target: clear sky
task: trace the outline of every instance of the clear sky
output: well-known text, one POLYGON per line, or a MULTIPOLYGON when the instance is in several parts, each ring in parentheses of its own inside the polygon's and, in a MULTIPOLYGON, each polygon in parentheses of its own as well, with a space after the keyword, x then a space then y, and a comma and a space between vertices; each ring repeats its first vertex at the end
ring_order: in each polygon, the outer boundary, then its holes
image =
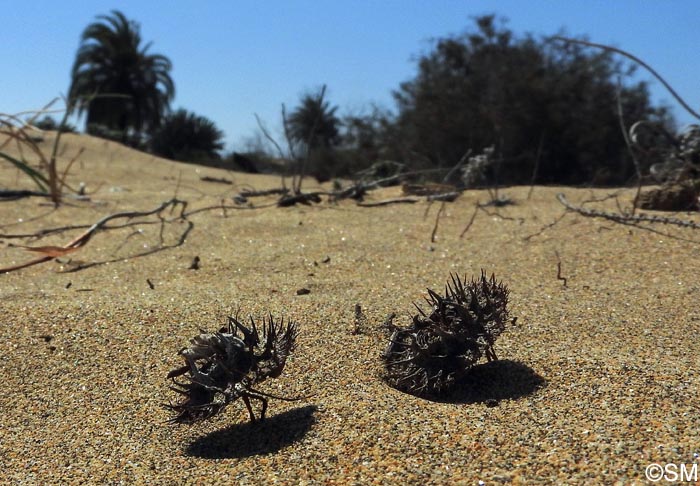
MULTIPOLYGON (((70 72, 82 30, 98 16, 116 8, 141 25, 142 40, 153 42, 150 52, 164 54, 172 60, 176 95, 172 108, 182 107, 210 118, 226 133, 227 149, 241 148, 244 140, 256 132, 254 113, 258 113, 275 135, 279 135, 281 103, 293 108, 302 93, 327 84, 329 102, 339 106, 339 113, 360 112, 372 102, 393 109, 392 90, 416 74, 415 56, 430 49, 430 40, 460 33, 474 25, 470 17, 491 13, 508 19, 507 26, 517 34, 551 35, 563 28, 568 35, 587 35, 591 41, 618 46, 642 58, 660 72, 694 109, 700 110, 700 0, 402 0, 285 0, 223 0, 105 1, 101 0, 21 1, 1 0, 3 21, 0 36, 3 58, 0 82, 0 112, 12 113, 39 108, 56 96, 67 93, 70 72)), ((681 124, 693 122, 657 81, 651 83, 653 100, 669 102, 681 124)))

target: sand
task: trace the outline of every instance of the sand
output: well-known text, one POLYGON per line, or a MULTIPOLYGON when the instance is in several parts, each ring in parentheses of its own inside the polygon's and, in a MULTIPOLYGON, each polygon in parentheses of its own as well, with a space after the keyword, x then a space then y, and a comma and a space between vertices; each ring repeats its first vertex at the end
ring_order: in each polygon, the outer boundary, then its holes
MULTIPOLYGON (((565 210, 554 196, 562 191, 573 204, 618 193, 620 204, 629 205, 633 190, 550 188, 515 187, 500 190, 517 204, 478 213, 468 232, 460 238, 477 202, 489 200, 487 191, 468 191, 444 208, 434 242, 430 240, 439 204, 420 203, 369 208, 347 201, 289 208, 215 209, 243 189, 279 187, 279 177, 235 173, 161 160, 108 142, 75 135, 66 137, 60 161, 64 165, 80 147, 86 148, 67 180, 94 192, 90 201, 69 200, 56 210, 39 197, 0 203, 0 267, 21 263, 35 255, 11 245, 63 245, 85 230, 78 228, 36 239, 10 237, 67 225, 88 225, 113 212, 151 209, 174 196, 188 201, 189 221, 140 218, 133 225, 97 233, 84 248, 59 259, 0 276, 0 372, 2 377, 0 451, 4 482, 11 484, 487 484, 646 484, 645 467, 651 463, 697 464, 700 445, 697 369, 700 363, 699 234, 693 229, 646 225, 654 231, 570 213, 547 229, 565 210), (427 287, 441 289, 452 271, 470 277, 485 269, 510 287, 510 312, 519 319, 495 343, 500 360, 477 366, 454 394, 440 401, 422 399, 392 389, 383 382, 380 355, 389 338, 380 326, 391 311, 397 313, 395 324, 408 324, 427 287), (282 376, 260 386, 268 392, 288 396, 313 395, 297 402, 271 400, 266 421, 250 425, 244 403, 236 402, 212 420, 192 426, 167 424, 170 413, 161 406, 174 398, 165 374, 182 363, 177 353, 201 329, 216 330, 240 307, 241 315, 273 315, 297 321, 302 332, 282 376), (353 333, 356 303, 365 314, 358 333, 353 333), (201 176, 230 178, 232 186, 202 181, 201 176), (189 269, 195 255, 201 258, 200 270, 189 269)), ((24 175, 0 162, 0 186, 33 188, 24 175)), ((400 196, 399 187, 373 191, 370 201, 400 196)), ((614 199, 586 205, 615 211, 614 199)), ((255 198, 254 205, 273 203, 275 198, 255 198)))

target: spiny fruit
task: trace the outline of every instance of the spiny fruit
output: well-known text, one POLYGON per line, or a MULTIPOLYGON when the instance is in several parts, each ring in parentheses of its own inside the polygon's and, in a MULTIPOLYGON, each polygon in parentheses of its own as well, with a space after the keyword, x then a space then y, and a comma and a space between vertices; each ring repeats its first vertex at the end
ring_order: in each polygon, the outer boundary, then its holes
POLYGON ((243 400, 252 421, 256 420, 251 404, 252 398, 263 403, 259 418, 264 420, 267 407, 267 398, 276 398, 289 401, 297 399, 274 396, 253 388, 268 378, 276 378, 281 375, 288 357, 293 350, 298 333, 296 324, 290 320, 286 324, 281 320, 277 321, 270 315, 267 320, 263 319, 261 333, 251 316, 251 327, 246 327, 235 317, 230 317, 227 326, 214 333, 202 332, 191 340, 190 346, 181 349, 179 353, 185 361, 185 365, 170 372, 167 377, 173 380, 172 389, 185 397, 180 402, 165 406, 177 414, 169 421, 189 424, 207 419, 219 413, 229 404, 239 398, 243 400), (184 374, 187 382, 179 382, 174 379, 184 374))
POLYGON ((416 305, 419 313, 413 317, 411 325, 405 328, 395 328, 383 356, 386 370, 385 378, 391 386, 415 395, 439 395, 451 391, 462 376, 485 355, 488 361, 497 359, 493 346, 495 339, 502 333, 510 319, 507 304, 509 291, 503 283, 496 281, 494 274, 488 279, 482 269, 480 278, 472 280, 465 284, 458 276, 451 274, 443 296, 428 288, 426 300, 431 309, 427 312, 416 305))

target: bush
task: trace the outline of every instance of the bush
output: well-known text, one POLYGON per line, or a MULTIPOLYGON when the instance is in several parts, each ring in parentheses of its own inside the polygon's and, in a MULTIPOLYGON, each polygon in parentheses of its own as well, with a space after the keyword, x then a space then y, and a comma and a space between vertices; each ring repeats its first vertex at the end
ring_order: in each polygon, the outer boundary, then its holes
POLYGON ((219 152, 223 147, 223 132, 217 128, 213 122, 205 117, 196 115, 183 109, 179 109, 165 119, 152 136, 150 142, 151 151, 157 155, 173 160, 208 164, 222 160, 219 152))
MULTIPOLYGON (((59 128, 59 123, 55 119, 48 115, 40 120, 36 121, 33 125, 39 129, 44 130, 57 131, 59 128)), ((77 130, 75 126, 67 123, 65 123, 60 126, 61 131, 65 133, 75 133, 77 130)))
MULTIPOLYGON (((409 154, 421 154, 435 167, 451 168, 470 148, 476 153, 493 144, 500 166, 500 183, 529 183, 539 153, 539 169, 537 182, 575 184, 595 182, 602 184, 622 184, 636 173, 621 132, 617 110, 617 78, 619 74, 629 74, 633 71, 614 59, 609 52, 591 52, 580 46, 534 39, 530 36, 516 38, 511 31, 496 25, 493 15, 476 18, 476 30, 457 36, 437 40, 433 49, 419 59, 417 77, 402 84, 394 94, 399 109, 394 124, 394 135, 401 142, 395 145, 402 152, 394 156, 406 160, 409 154)), ((625 119, 631 121, 646 119, 669 123, 666 109, 651 107, 646 83, 621 88, 620 98, 625 119)))

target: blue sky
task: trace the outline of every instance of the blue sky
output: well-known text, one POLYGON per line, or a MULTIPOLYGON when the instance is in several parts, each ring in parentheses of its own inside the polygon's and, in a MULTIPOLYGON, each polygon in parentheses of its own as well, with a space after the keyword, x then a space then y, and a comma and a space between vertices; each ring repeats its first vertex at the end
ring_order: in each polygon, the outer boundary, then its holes
MULTIPOLYGON (((694 109, 700 110, 700 0, 559 0, 437 0, 257 1, 131 0, 125 1, 79 0, 12 2, 4 0, 3 23, 0 36, 4 59, 0 84, 0 112, 13 113, 41 107, 54 97, 67 92, 69 75, 82 30, 99 15, 118 9, 141 25, 142 40, 154 42, 150 52, 165 54, 173 63, 172 75, 177 88, 173 108, 183 107, 212 119, 226 134, 227 149, 242 148, 246 139, 257 132, 254 113, 258 113, 276 137, 280 130, 280 105, 294 106, 300 95, 325 83, 328 87, 328 98, 342 114, 360 112, 372 103, 393 109, 391 91, 416 74, 415 56, 430 49, 430 40, 460 33, 473 25, 470 17, 490 13, 509 19, 507 26, 517 34, 551 35, 563 28, 568 35, 587 35, 591 41, 614 45, 638 55, 660 72, 694 109)), ((671 104, 681 124, 693 122, 657 81, 651 84, 653 99, 671 104)))

